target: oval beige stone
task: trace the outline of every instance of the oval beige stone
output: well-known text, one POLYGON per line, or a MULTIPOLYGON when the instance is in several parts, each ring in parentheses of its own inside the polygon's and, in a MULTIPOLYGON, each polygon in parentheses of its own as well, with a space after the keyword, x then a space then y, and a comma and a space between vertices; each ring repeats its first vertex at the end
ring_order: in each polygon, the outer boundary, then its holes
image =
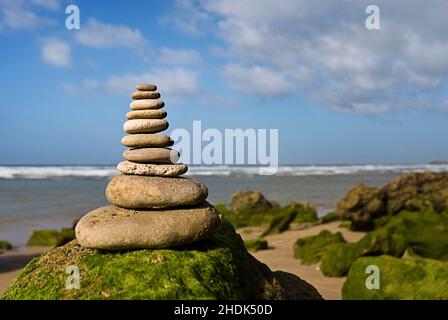
POLYGON ((140 100, 135 100, 130 103, 130 108, 133 110, 139 110, 154 109, 158 109, 163 108, 165 104, 162 100, 154 99, 144 99, 140 100))
POLYGON ((78 223, 75 230, 77 240, 82 246, 87 248, 107 250, 150 249, 177 247, 198 241, 208 236, 216 230, 220 222, 220 216, 214 207, 206 203, 194 208, 182 208, 166 210, 129 210, 110 205, 92 211, 83 217, 78 223))
POLYGON ((136 89, 140 91, 153 91, 157 90, 157 86, 153 84, 137 84, 136 89))
POLYGON ((165 111, 161 109, 156 109, 154 110, 140 110, 132 111, 127 113, 127 119, 131 120, 134 119, 162 119, 166 117, 167 115, 166 111, 165 111))
POLYGON ((163 134, 133 134, 124 136, 121 140, 121 143, 125 146, 131 148, 136 148, 157 147, 164 147, 173 145, 174 141, 168 136, 163 134))
POLYGON ((120 172, 124 174, 133 175, 158 176, 167 176, 174 177, 182 175, 188 171, 188 166, 184 164, 146 164, 136 163, 128 161, 124 161, 119 163, 117 167, 120 172))
POLYGON ((178 177, 163 177, 149 176, 127 175, 118 175, 111 180, 106 189, 106 198, 113 204, 120 207, 131 209, 172 207, 186 205, 194 205, 204 202, 208 195, 208 188, 201 182, 196 180, 178 177))
POLYGON ((136 92, 132 93, 132 99, 136 100, 145 99, 157 99, 161 97, 160 93, 155 91, 134 91, 136 92))
POLYGON ((163 119, 132 119, 134 120, 129 120, 124 123, 123 127, 124 131, 131 134, 138 133, 154 133, 163 131, 167 129, 169 125, 168 121, 163 119))
POLYGON ((126 150, 123 154, 123 156, 126 160, 139 163, 169 164, 175 164, 179 159, 180 155, 178 151, 170 148, 160 148, 154 147, 156 148, 142 148, 126 150))

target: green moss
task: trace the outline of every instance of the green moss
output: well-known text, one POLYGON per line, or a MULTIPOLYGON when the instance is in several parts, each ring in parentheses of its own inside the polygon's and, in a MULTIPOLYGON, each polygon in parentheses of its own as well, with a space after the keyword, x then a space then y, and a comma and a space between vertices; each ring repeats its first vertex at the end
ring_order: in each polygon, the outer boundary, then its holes
POLYGON ((270 209, 251 209, 241 210, 237 213, 231 210, 223 204, 216 205, 215 208, 229 221, 233 224, 235 228, 239 228, 251 226, 265 226, 266 229, 262 236, 274 233, 280 233, 288 229, 291 223, 314 223, 318 221, 316 210, 311 205, 304 203, 291 203, 291 204, 281 207, 275 205, 270 209))
POLYGON ((214 206, 228 221, 230 221, 235 228, 239 228, 251 226, 264 226, 268 227, 275 218, 283 218, 291 212, 291 206, 286 206, 272 209, 268 210, 244 210, 237 213, 227 208, 224 204, 214 206))
POLYGON ((320 269, 325 276, 330 277, 340 277, 345 276, 353 263, 360 257, 369 253, 373 243, 375 242, 372 236, 367 235, 356 243, 335 243, 328 246, 322 258, 320 269))
POLYGON ((75 234, 73 229, 68 228, 64 228, 59 231, 57 230, 38 230, 33 232, 27 243, 28 246, 59 246, 69 242, 75 238, 75 234))
POLYGON ((385 254, 396 257, 401 257, 407 249, 414 254, 423 257, 446 261, 448 260, 448 219, 444 216, 431 211, 409 212, 404 211, 391 218, 380 228, 369 233, 356 243, 342 243, 329 246, 322 259, 321 268, 322 272, 327 276, 336 277, 340 277, 345 275, 356 260, 362 256, 375 256, 385 254))
POLYGON ((139 250, 123 252, 105 252, 83 248, 74 241, 51 250, 25 267, 5 293, 4 299, 285 299, 291 297, 309 299, 320 297, 316 290, 298 278, 290 275, 288 280, 294 282, 299 291, 287 294, 281 283, 266 265, 260 263, 247 252, 241 239, 230 224, 224 221, 218 230, 209 238, 193 245, 172 250, 139 250), (65 286, 67 277, 66 268, 74 265, 79 267, 81 279, 79 289, 66 291, 65 286))
POLYGON ((326 230, 322 230, 319 234, 315 236, 311 236, 303 238, 299 238, 294 245, 294 256, 296 259, 300 259, 302 264, 307 265, 318 263, 321 259, 327 249, 329 245, 336 243, 345 243, 345 240, 340 232, 334 234, 326 230))
POLYGON ((292 207, 286 207, 286 211, 283 214, 276 216, 273 217, 268 228, 262 233, 262 237, 263 237, 270 234, 278 234, 283 232, 289 229, 290 224, 295 220, 298 214, 298 212, 296 208, 292 207))
POLYGON ((350 229, 351 227, 352 222, 349 220, 344 220, 346 221, 342 221, 338 226, 339 228, 350 229))
POLYGON ((1 240, 0 241, 0 251, 4 251, 11 250, 13 247, 11 243, 7 241, 1 240))
POLYGON ((329 223, 335 221, 341 220, 341 216, 337 213, 333 211, 328 213, 320 219, 321 223, 326 224, 324 223, 329 223))
POLYGON ((448 217, 443 215, 438 214, 432 211, 423 211, 419 212, 403 212, 392 219, 386 226, 391 232, 401 232, 406 239, 408 247, 416 254, 420 256, 439 260, 448 261, 448 217))
POLYGON ((245 246, 247 250, 256 252, 262 250, 267 250, 268 248, 268 241, 262 238, 258 238, 258 239, 244 241, 245 246))
POLYGON ((294 220, 295 223, 313 223, 318 221, 318 218, 317 211, 311 204, 307 203, 291 203, 289 206, 297 211, 297 215, 295 219, 294 220))
POLYGON ((428 299, 437 299, 448 300, 448 264, 430 259, 425 259, 421 258, 413 260, 401 259, 384 255, 376 257, 364 257, 357 260, 350 269, 342 290, 343 299, 364 299, 368 300, 387 299, 417 300, 428 299), (366 268, 370 265, 374 265, 378 267, 380 271, 380 289, 367 289, 365 283, 369 274, 366 274, 366 268))
POLYGON ((322 258, 322 262, 320 268, 324 275, 330 277, 340 277, 345 276, 354 262, 361 256, 372 256, 386 254, 393 256, 401 257, 407 248, 407 243, 402 233, 394 232, 393 228, 388 229, 381 229, 369 233, 356 243, 343 243, 330 245, 322 258))

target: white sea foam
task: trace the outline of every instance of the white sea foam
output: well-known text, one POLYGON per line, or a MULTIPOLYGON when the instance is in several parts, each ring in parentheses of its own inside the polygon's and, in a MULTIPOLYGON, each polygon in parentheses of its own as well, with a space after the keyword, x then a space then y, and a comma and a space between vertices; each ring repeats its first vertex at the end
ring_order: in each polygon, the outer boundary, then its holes
MULTIPOLYGON (((278 176, 317 176, 340 175, 369 174, 378 173, 396 173, 398 174, 412 172, 443 172, 448 171, 448 165, 439 165, 424 164, 420 165, 342 165, 328 166, 312 165, 280 166, 275 175, 278 176)), ((113 166, 0 166, 0 179, 47 179, 70 178, 104 178, 111 177, 118 174, 117 169, 113 166)), ((186 174, 192 176, 255 176, 263 174, 259 167, 204 166, 191 166, 186 174)))
POLYGON ((113 176, 117 172, 115 166, 0 166, 0 179, 47 179, 68 177, 91 178, 100 178, 113 176))

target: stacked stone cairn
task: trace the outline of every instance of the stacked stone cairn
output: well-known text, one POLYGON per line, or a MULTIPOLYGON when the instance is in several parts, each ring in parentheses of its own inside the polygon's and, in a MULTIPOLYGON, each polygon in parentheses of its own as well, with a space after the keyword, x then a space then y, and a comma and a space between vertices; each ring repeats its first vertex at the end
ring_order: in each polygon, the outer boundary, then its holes
POLYGON ((170 137, 160 133, 168 128, 167 113, 163 110, 164 104, 155 85, 140 84, 132 95, 131 111, 127 115, 127 120, 123 127, 128 134, 120 142, 129 149, 122 154, 126 160, 118 164, 119 175, 114 177, 107 186, 106 195, 111 205, 99 208, 85 215, 76 225, 76 237, 80 245, 89 248, 108 250, 150 249, 176 247, 192 243, 202 239, 215 231, 220 222, 219 215, 212 205, 206 202, 209 190, 201 181, 181 177, 189 168, 184 164, 177 164, 179 153, 169 147, 174 143, 170 137))

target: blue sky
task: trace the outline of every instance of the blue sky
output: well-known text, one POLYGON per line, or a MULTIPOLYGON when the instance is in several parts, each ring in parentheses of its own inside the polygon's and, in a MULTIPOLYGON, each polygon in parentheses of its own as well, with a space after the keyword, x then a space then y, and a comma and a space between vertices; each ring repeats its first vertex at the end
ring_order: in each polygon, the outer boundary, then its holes
POLYGON ((310 1, 296 0, 270 1, 264 0, 166 1, 117 1, 0 0, 0 164, 112 164, 120 161, 123 148, 120 144, 124 116, 128 109, 133 86, 140 82, 156 83, 166 103, 170 128, 192 128, 192 120, 201 120, 205 128, 279 128, 279 161, 290 164, 381 163, 419 163, 448 159, 448 99, 447 94, 448 54, 447 19, 448 3, 443 1, 375 1, 381 11, 381 30, 366 30, 364 23, 366 18, 365 7, 373 1, 310 1), (81 15, 81 30, 65 29, 65 7, 70 4, 79 5, 81 15))

